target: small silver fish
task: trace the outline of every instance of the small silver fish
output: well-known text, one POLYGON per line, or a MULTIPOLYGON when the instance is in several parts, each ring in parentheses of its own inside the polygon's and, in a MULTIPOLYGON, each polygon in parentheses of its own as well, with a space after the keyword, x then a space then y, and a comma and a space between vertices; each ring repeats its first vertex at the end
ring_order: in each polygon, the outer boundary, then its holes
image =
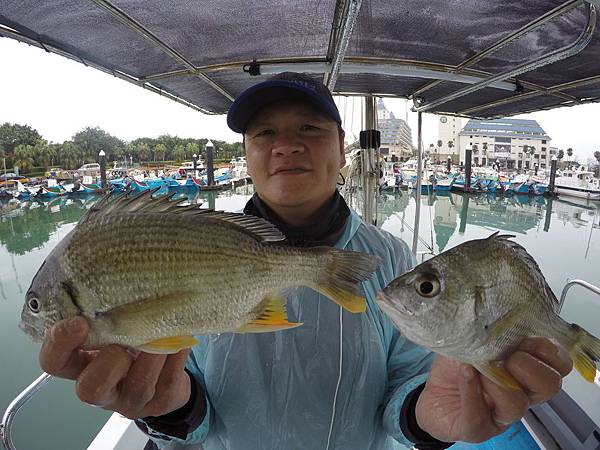
POLYGON ((154 353, 173 353, 198 343, 192 335, 228 332, 265 332, 292 328, 302 324, 288 322, 280 290, 294 286, 310 286, 352 312, 365 312, 365 300, 359 293, 359 283, 374 271, 378 263, 377 256, 325 247, 299 248, 280 245, 284 237, 270 222, 251 216, 200 209, 196 205, 181 206, 165 197, 156 200, 147 192, 135 197, 122 196, 115 200, 105 198, 90 210, 50 254, 40 268, 27 292, 20 327, 34 338, 41 339, 47 329, 59 320, 79 315, 88 318, 91 330, 84 347, 89 348, 115 343, 154 353))
POLYGON ((490 362, 502 359, 517 348, 525 337, 552 337, 569 352, 575 367, 587 381, 593 382, 596 374, 596 364, 600 358, 600 341, 577 325, 568 323, 558 316, 559 304, 535 261, 523 247, 508 239, 514 237, 495 233, 488 238, 465 242, 419 265, 409 272, 395 279, 378 296, 377 303, 407 338, 438 353, 471 365, 501 386, 520 390, 519 384, 506 370, 490 362))

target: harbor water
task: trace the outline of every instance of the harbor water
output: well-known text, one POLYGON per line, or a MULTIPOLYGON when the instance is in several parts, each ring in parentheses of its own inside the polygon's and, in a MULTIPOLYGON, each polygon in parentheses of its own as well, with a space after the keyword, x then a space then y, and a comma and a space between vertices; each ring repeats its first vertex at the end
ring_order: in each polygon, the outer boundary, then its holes
MULTIPOLYGON (((590 203, 563 198, 551 200, 540 197, 502 197, 448 193, 422 197, 418 255, 419 262, 467 240, 486 237, 498 230, 511 235, 533 255, 557 297, 568 279, 579 278, 600 286, 600 202, 590 203)), ((34 343, 17 328, 25 293, 40 264, 56 244, 73 228, 80 217, 98 199, 92 196, 75 198, 58 198, 48 202, 37 201, 0 204, 0 356, 0 410, 4 411, 12 399, 41 373, 38 363, 39 344, 34 343)), ((82 404, 75 396, 73 382, 54 379, 20 411, 15 421, 12 435, 17 449, 38 450, 55 449, 74 450, 85 449, 111 414, 107 411, 82 404)), ((415 195, 407 192, 382 193, 377 209, 378 225, 411 244, 413 235, 415 195)), ((577 323, 600 337, 600 298, 576 286, 568 296, 562 314, 566 320, 577 323)), ((577 374, 572 374, 564 381, 565 389, 596 422, 600 423, 600 387, 584 382, 577 374)), ((217 193, 203 193, 198 197, 190 196, 192 202, 202 201, 203 206, 230 211, 240 210, 252 194, 249 186, 237 190, 217 193)))

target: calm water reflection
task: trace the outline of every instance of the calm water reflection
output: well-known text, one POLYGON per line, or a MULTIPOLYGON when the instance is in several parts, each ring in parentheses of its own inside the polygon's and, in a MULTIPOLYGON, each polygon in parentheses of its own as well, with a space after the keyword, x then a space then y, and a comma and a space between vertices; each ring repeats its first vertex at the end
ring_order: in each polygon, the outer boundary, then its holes
MULTIPOLYGON (((419 248, 419 260, 423 260, 469 239, 486 237, 497 230, 512 234, 536 259, 554 292, 558 295, 568 279, 581 278, 600 286, 600 204, 578 204, 572 201, 522 197, 467 196, 454 194, 422 196, 419 248)), ((0 350, 2 357, 0 375, 0 411, 4 410, 10 401, 40 373, 37 358, 39 346, 31 342, 17 327, 24 294, 40 264, 55 245, 71 230, 82 215, 97 199, 92 196, 72 199, 58 199, 48 202, 0 203, 0 350)), ((19 415, 15 424, 15 440, 18 447, 34 450, 51 448, 84 449, 108 417, 107 412, 81 404, 74 396, 72 382, 56 381, 47 386, 19 415)), ((415 197, 404 192, 395 194, 383 194, 378 207, 378 223, 386 230, 412 244, 415 204, 415 197)), ((575 287, 567 300, 563 313, 566 320, 576 322, 600 336, 600 299, 575 287)), ((600 424, 600 389, 584 382, 575 374, 564 382, 568 391, 600 424)), ((202 194, 200 198, 190 197, 189 201, 202 202, 202 206, 231 211, 240 210, 251 195, 251 190, 243 188, 235 192, 224 192, 218 195, 202 194)))

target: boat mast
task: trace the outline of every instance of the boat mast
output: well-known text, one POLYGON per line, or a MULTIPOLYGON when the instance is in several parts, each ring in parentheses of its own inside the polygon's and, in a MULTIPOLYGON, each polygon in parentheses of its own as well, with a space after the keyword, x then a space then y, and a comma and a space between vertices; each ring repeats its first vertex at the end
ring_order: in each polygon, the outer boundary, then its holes
POLYGON ((413 234, 412 252, 416 257, 417 253, 417 248, 419 232, 420 218, 421 194, 423 162, 422 159, 423 148, 422 143, 422 112, 418 112, 418 133, 417 158, 416 191, 416 197, 415 220, 413 234))

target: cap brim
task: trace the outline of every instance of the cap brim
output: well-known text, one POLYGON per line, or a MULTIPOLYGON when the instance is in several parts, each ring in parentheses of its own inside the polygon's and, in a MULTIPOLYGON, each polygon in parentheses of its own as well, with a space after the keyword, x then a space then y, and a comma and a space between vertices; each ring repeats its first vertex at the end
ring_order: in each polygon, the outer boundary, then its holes
POLYGON ((260 83, 244 91, 234 102, 230 108, 227 117, 227 123, 230 129, 239 133, 244 133, 248 124, 257 111, 269 104, 283 100, 305 100, 309 102, 329 116, 338 123, 342 123, 338 111, 328 102, 324 101, 323 97, 313 90, 302 86, 296 83, 283 80, 273 80, 260 83))

